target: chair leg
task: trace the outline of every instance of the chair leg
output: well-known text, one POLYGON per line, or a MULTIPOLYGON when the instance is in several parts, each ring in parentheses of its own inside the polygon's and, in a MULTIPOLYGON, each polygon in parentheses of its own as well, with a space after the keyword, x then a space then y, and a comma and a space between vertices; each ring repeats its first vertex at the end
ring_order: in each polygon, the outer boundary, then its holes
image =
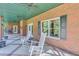
POLYGON ((40 52, 40 57, 42 53, 42 49, 40 52))
POLYGON ((33 50, 33 46, 31 49, 30 56, 32 56, 33 50))

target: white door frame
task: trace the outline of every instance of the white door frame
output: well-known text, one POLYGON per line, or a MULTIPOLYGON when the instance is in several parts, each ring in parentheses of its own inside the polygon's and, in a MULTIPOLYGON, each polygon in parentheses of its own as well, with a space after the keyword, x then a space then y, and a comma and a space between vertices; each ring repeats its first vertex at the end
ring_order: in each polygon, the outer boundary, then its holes
POLYGON ((18 26, 17 25, 13 25, 13 33, 17 34, 18 32, 18 26))
MULTIPOLYGON (((27 25, 27 31, 29 31, 29 26, 31 26, 32 25, 33 27, 33 23, 31 23, 27 25)), ((32 32, 32 27, 31 30, 32 32)))

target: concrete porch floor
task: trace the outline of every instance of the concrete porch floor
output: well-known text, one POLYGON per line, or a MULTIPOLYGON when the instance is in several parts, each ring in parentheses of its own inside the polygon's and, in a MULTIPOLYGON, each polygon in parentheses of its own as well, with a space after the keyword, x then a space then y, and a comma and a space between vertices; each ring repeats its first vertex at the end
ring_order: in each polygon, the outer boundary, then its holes
MULTIPOLYGON (((29 47, 28 43, 23 45, 21 44, 21 40, 20 39, 10 38, 12 39, 8 39, 7 38, 6 43, 7 46, 3 48, 0 48, 0 56, 29 56, 29 51, 30 45, 29 47)), ((43 52, 41 55, 44 56, 73 56, 73 54, 70 54, 55 47, 52 47, 46 44, 45 44, 43 52)))

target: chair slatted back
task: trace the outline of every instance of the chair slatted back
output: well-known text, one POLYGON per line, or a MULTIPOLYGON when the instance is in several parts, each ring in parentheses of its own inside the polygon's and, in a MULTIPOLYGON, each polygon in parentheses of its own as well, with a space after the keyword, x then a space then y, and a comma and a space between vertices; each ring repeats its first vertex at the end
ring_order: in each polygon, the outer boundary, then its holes
POLYGON ((27 39, 28 40, 31 36, 32 35, 30 30, 27 34, 26 40, 27 39))
POLYGON ((46 35, 46 34, 42 32, 41 35, 39 42, 38 46, 39 45, 40 46, 44 46, 46 35))

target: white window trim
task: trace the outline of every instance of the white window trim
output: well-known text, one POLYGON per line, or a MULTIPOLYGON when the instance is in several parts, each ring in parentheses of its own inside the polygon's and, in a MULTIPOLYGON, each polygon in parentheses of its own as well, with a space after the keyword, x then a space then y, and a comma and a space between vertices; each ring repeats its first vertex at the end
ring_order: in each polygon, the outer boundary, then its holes
MULTIPOLYGON (((42 23, 46 21, 50 22, 48 21, 50 20, 44 20, 42 21, 41 22, 41 34, 42 32, 42 23)), ((49 36, 49 32, 48 30, 48 34, 49 36)), ((49 27, 49 24, 48 25, 49 27)))
MULTIPOLYGON (((27 25, 27 29, 29 32, 29 26, 33 26, 33 23, 31 23, 27 25)), ((32 30, 32 29, 31 28, 31 30, 32 30)), ((32 34, 33 34, 33 33, 32 32, 32 34)), ((33 38, 33 35, 32 36, 33 38)))
POLYGON ((33 23, 29 23, 31 24, 28 24, 28 32, 29 30, 29 26, 33 25, 33 23))
MULTIPOLYGON (((53 20, 60 19, 60 17, 55 17, 57 18, 54 18, 46 20, 41 21, 41 33, 42 31, 42 22, 48 21, 48 34, 47 38, 50 38, 60 40, 60 30, 59 31, 59 37, 56 37, 50 36, 50 21, 53 20)), ((60 29, 60 27, 58 28, 60 29)))

